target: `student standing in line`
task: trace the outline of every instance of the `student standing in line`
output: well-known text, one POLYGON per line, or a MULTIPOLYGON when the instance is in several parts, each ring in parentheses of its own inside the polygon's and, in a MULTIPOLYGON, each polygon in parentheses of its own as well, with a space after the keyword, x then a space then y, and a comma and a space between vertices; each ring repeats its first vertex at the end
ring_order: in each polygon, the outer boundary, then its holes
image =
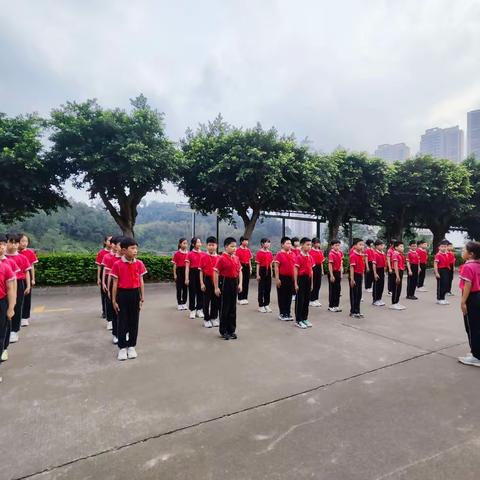
POLYGON ((452 288, 454 276, 456 260, 455 250, 454 245, 450 242, 449 242, 447 250, 450 262, 449 281, 448 290, 446 295, 449 296, 455 296, 452 292, 452 288))
POLYGON ((270 307, 270 300, 272 277, 272 269, 273 255, 270 249, 271 243, 269 238, 261 238, 261 249, 257 252, 255 260, 257 268, 256 269, 256 277, 258 284, 258 298, 259 312, 264 313, 272 313, 272 309, 270 307))
MULTIPOLYGON (((14 315, 14 311, 16 300, 16 291, 15 284, 16 276, 8 262, 2 261, 4 262, 0 262, 0 357, 3 361, 4 351, 4 346, 6 342, 6 335, 8 331, 8 325, 14 315)), ((0 375, 0 383, 2 382, 2 378, 0 375)))
POLYGON ((385 243, 382 240, 378 239, 374 242, 374 258, 372 262, 373 276, 374 279, 373 283, 372 294, 373 306, 385 306, 385 303, 382 299, 384 289, 385 279, 386 255, 384 251, 385 247, 385 243))
POLYGON ((188 309, 187 304, 187 286, 185 281, 186 277, 186 261, 188 253, 188 243, 186 238, 179 238, 178 247, 172 258, 173 270, 173 275, 176 286, 177 310, 181 311, 188 309))
POLYGON ((417 251, 419 258, 419 273, 418 286, 417 291, 421 292, 425 292, 429 291, 424 287, 424 284, 429 254, 428 253, 428 243, 424 240, 419 240, 418 245, 417 251))
POLYGON ((387 291, 388 295, 392 295, 393 287, 394 289, 395 279, 395 274, 393 270, 393 265, 391 261, 391 257, 395 251, 394 246, 396 240, 391 240, 390 245, 388 249, 386 254, 387 266, 388 275, 387 282, 387 291))
POLYGON ((391 263, 394 276, 393 288, 392 293, 392 303, 390 308, 396 310, 403 310, 407 308, 399 303, 400 298, 402 289, 402 282, 405 268, 404 245, 402 241, 395 241, 394 246, 394 251, 391 256, 391 263))
POLYGON ((31 270, 29 271, 30 281, 30 292, 25 295, 22 310, 22 314, 21 327, 29 326, 31 311, 32 291, 36 281, 35 274, 35 265, 39 262, 36 253, 30 248, 28 248, 30 242, 28 236, 22 232, 19 236, 20 239, 19 244, 19 253, 25 256, 28 260, 31 266, 31 270))
POLYGON ((314 262, 313 271, 313 286, 310 297, 310 302, 309 306, 314 307, 321 307, 322 305, 319 300, 319 294, 321 286, 322 277, 324 273, 323 265, 325 258, 322 250, 321 249, 321 244, 320 239, 316 237, 312 239, 312 247, 309 253, 312 258, 314 262))
POLYGON ((310 254, 312 243, 309 238, 303 237, 300 242, 301 248, 300 252, 296 257, 294 268, 294 288, 296 293, 295 308, 295 325, 301 329, 309 328, 313 326, 308 319, 309 306, 311 293, 313 289, 313 271, 314 261, 310 254))
POLYGON ((462 364, 480 367, 480 243, 471 241, 465 245, 462 253, 462 257, 465 262, 459 275, 460 281, 460 287, 462 291, 461 308, 464 318, 465 327, 469 342, 471 354, 458 359, 462 364))
POLYGON ((138 244, 133 238, 123 237, 120 243, 121 250, 123 255, 120 260, 116 261, 113 266, 110 275, 113 283, 112 290, 113 305, 118 317, 118 360, 124 360, 137 358, 136 346, 137 342, 140 311, 144 303, 144 282, 143 277, 147 271, 142 261, 137 259, 138 249, 138 244))
POLYGON ((434 265, 435 276, 437 280, 437 304, 442 305, 447 305, 450 303, 445 299, 449 286, 451 260, 447 252, 449 242, 447 240, 443 240, 439 246, 438 252, 435 256, 434 265))
POLYGON ((409 251, 407 254, 407 269, 408 273, 407 284, 407 293, 406 298, 410 300, 416 300, 419 298, 415 296, 415 291, 417 287, 418 283, 419 267, 420 258, 418 254, 417 247, 417 242, 413 240, 409 242, 409 251))
POLYGON ((297 255, 299 254, 301 249, 300 245, 300 241, 298 237, 292 237, 291 240, 292 247, 291 250, 297 255))
POLYGON ((283 237, 281 240, 281 250, 277 253, 273 262, 277 289, 279 312, 279 320, 285 321, 289 321, 293 320, 291 313, 292 295, 294 291, 294 287, 293 280, 296 255, 292 250, 292 245, 290 237, 283 237))
POLYGON ((204 318, 203 309, 203 294, 200 285, 200 272, 199 270, 201 258, 203 254, 201 250, 202 242, 197 236, 191 239, 190 251, 186 259, 185 283, 188 287, 190 319, 194 319, 195 317, 204 318))
POLYGON ((354 317, 359 318, 364 316, 360 311, 360 307, 362 296, 362 288, 363 278, 365 271, 364 246, 365 245, 362 239, 356 238, 353 242, 352 250, 350 256, 350 273, 349 277, 350 283, 350 317, 354 317))
POLYGON ((217 254, 217 239, 212 236, 207 238, 207 253, 202 255, 200 263, 200 283, 201 289, 204 295, 203 302, 203 311, 204 315, 203 324, 205 328, 219 327, 218 315, 219 305, 218 297, 215 294, 215 290, 213 278, 214 276, 214 270, 219 256, 217 254))
POLYGON ((220 299, 220 318, 219 333, 224 340, 237 339, 236 328, 236 305, 237 295, 242 289, 242 272, 240 262, 238 258, 235 254, 236 248, 236 239, 229 237, 224 240, 224 248, 225 250, 219 258, 214 269, 214 279, 215 293, 220 299))
POLYGON ((373 261, 375 257, 374 245, 374 241, 372 239, 368 239, 365 243, 366 244, 365 253, 366 261, 365 284, 365 288, 368 293, 373 293, 373 280, 374 282, 373 273, 373 261))
POLYGON ((341 281, 343 269, 343 253, 341 250, 341 244, 339 239, 335 239, 330 242, 330 249, 328 257, 329 283, 329 305, 328 310, 331 312, 341 312, 342 310, 339 306, 341 291, 341 281))
MULTIPOLYGON (((100 290, 101 301, 102 311, 102 318, 106 318, 106 308, 107 296, 102 286, 102 282, 103 272, 104 266, 102 265, 103 259, 106 254, 110 253, 111 246, 110 241, 112 236, 108 235, 104 237, 103 247, 97 254, 95 262, 97 266, 97 285, 100 290)), ((34 271, 33 267, 31 271, 34 271)))
POLYGON ((242 269, 242 291, 238 295, 238 303, 241 305, 247 305, 248 303, 249 282, 252 270, 251 265, 251 260, 253 257, 251 250, 248 248, 249 240, 248 238, 242 236, 240 239, 240 244, 236 251, 236 256, 239 258, 242 269))

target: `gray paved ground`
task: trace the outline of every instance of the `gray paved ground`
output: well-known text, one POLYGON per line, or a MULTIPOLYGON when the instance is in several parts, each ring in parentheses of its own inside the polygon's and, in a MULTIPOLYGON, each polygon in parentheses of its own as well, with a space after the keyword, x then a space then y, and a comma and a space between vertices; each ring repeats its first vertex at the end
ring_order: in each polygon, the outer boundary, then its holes
MULTIPOLYGON (((310 310, 314 328, 305 331, 277 320, 275 315, 256 313, 253 291, 249 307, 239 307, 239 340, 226 342, 217 338, 218 332, 201 328, 200 323, 175 310, 172 285, 149 285, 138 345, 139 359, 118 363, 103 321, 99 317, 99 302, 94 287, 36 290, 35 304, 38 310, 32 325, 22 331, 20 343, 12 346, 10 360, 2 365, 0 443, 2 458, 0 478, 67 479, 197 479, 337 479, 341 480, 420 479, 477 479, 480 468, 479 369, 458 365, 456 356, 467 352, 466 339, 458 307, 458 295, 447 308, 434 304, 433 283, 429 278, 430 293, 423 293, 419 302, 408 302, 408 311, 398 312, 362 304, 366 319, 350 319, 346 313, 329 314, 325 307, 310 310)), ((349 298, 346 289, 342 301, 346 308, 349 298)), ((322 303, 326 304, 326 288, 322 288, 322 303)))

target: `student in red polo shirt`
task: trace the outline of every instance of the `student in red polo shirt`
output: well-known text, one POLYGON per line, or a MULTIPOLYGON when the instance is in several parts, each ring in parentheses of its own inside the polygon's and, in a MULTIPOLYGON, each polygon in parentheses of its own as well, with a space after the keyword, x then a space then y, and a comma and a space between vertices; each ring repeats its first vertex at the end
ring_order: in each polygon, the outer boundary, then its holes
POLYGON ((365 243, 366 244, 365 253, 366 261, 365 284, 365 288, 368 293, 373 293, 373 280, 374 282, 373 273, 373 261, 375 257, 374 242, 372 239, 368 239, 365 243))
POLYGON ((236 255, 239 259, 241 264, 242 270, 242 291, 238 295, 238 303, 241 305, 247 305, 248 303, 249 282, 251 274, 251 260, 253 257, 251 250, 248 248, 249 240, 248 238, 242 236, 240 239, 240 244, 236 251, 236 255))
POLYGON ((310 306, 315 307, 321 307, 322 305, 319 300, 319 294, 321 286, 322 277, 324 273, 323 268, 323 263, 325 258, 322 250, 321 249, 321 243, 319 238, 312 238, 312 247, 309 253, 312 258, 314 262, 313 271, 313 288, 310 297, 310 306))
POLYGON ((281 240, 281 249, 276 255, 273 262, 277 289, 279 312, 279 319, 283 321, 289 321, 293 320, 291 313, 292 294, 294 293, 294 266, 296 258, 296 254, 292 250, 292 245, 290 237, 283 237, 281 240))
POLYGON ((185 282, 186 276, 186 261, 188 254, 188 242, 186 238, 179 238, 178 247, 172 258, 173 270, 173 275, 176 286, 177 310, 181 311, 188 309, 187 304, 187 286, 185 282))
POLYGON ((300 239, 297 237, 292 237, 291 240, 292 247, 291 250, 297 255, 299 254, 301 250, 300 243, 300 239))
MULTIPOLYGON (((14 311, 16 300, 16 293, 15 284, 16 276, 8 262, 2 260, 0 263, 0 357, 3 357, 5 343, 7 339, 6 337, 8 329, 7 324, 10 323, 11 319, 14 315, 14 311)), ((0 382, 2 381, 2 377, 0 377, 0 382)))
POLYGON ((360 311, 360 307, 362 296, 362 290, 363 276, 365 271, 364 248, 364 243, 362 239, 357 238, 353 240, 352 251, 350 255, 350 273, 349 277, 350 283, 350 302, 351 306, 350 311, 350 316, 359 318, 364 316, 360 311))
POLYGON ((402 289, 402 284, 403 276, 405 268, 404 245, 402 241, 395 241, 394 246, 394 251, 391 256, 391 262, 394 278, 392 294, 392 303, 390 308, 396 310, 403 310, 407 308, 399 303, 400 298, 402 289))
POLYGON ((459 357, 459 360, 462 364, 480 367, 480 243, 471 241, 465 245, 462 255, 465 262, 459 275, 460 281, 460 287, 462 291, 461 308, 464 318, 464 322, 470 346, 471 354, 464 357, 459 357))
POLYGON ((204 295, 203 306, 204 320, 203 318, 204 327, 208 328, 217 327, 219 326, 218 316, 219 304, 218 298, 215 294, 214 281, 213 283, 214 271, 218 258, 217 251, 217 239, 212 236, 207 238, 207 253, 202 255, 200 263, 200 281, 201 289, 204 295))
POLYGON ((313 288, 313 273, 314 259, 309 255, 312 247, 312 242, 308 237, 303 237, 300 242, 301 248, 300 252, 296 257, 294 269, 294 286, 296 294, 295 307, 295 325, 303 329, 312 327, 311 323, 308 319, 308 313, 311 293, 313 288))
POLYGON ((270 300, 272 277, 272 269, 273 255, 270 249, 271 241, 267 238, 261 238, 261 247, 256 256, 255 261, 257 265, 256 272, 256 277, 258 284, 258 298, 259 312, 264 313, 272 313, 270 306, 270 300))
POLYGON ((110 241, 112 237, 110 234, 104 237, 103 247, 97 254, 95 262, 97 266, 97 284, 100 289, 101 302, 102 308, 102 318, 106 318, 106 308, 107 296, 102 286, 102 282, 103 272, 104 266, 102 265, 104 256, 109 253, 111 248, 110 241))
POLYGON ((447 253, 449 257, 450 263, 449 268, 450 266, 449 277, 449 283, 448 290, 446 295, 449 296, 455 296, 452 292, 452 288, 454 276, 456 260, 455 249, 454 245, 450 242, 449 242, 447 250, 447 253))
POLYGON ((343 269, 343 253, 340 248, 341 244, 338 239, 334 239, 330 243, 331 248, 328 256, 329 284, 329 305, 328 310, 332 312, 341 312, 342 310, 339 306, 341 291, 341 281, 343 269))
POLYGON ((236 330, 236 307, 237 293, 242 291, 242 272, 240 262, 238 258, 235 254, 236 248, 236 239, 229 237, 224 240, 224 248, 225 250, 219 258, 214 269, 214 279, 215 293, 220 299, 220 320, 219 331, 222 338, 226 340, 237 339, 236 330))
POLYGON ((424 284, 429 254, 428 253, 428 243, 423 239, 418 242, 418 246, 417 251, 419 258, 419 273, 418 286, 417 291, 422 292, 426 292, 428 291, 424 286, 424 284))
POLYGON ((384 289, 385 279, 386 255, 384 251, 385 247, 385 242, 379 239, 374 242, 374 258, 372 262, 373 277, 374 279, 372 291, 372 298, 374 306, 385 306, 385 303, 382 299, 384 289))
POLYGON ((28 248, 30 242, 28 236, 22 232, 19 236, 20 237, 19 246, 19 253, 25 256, 28 260, 32 269, 29 272, 31 288, 29 294, 24 296, 24 301, 22 309, 22 315, 21 326, 28 326, 31 312, 32 291, 35 284, 35 266, 38 262, 38 259, 34 250, 28 248))
POLYGON ((388 295, 391 295, 394 287, 395 281, 395 274, 393 270, 393 265, 391 261, 391 257, 395 250, 394 247, 396 240, 390 240, 389 248, 388 249, 386 254, 387 268, 388 273, 387 284, 388 295))
POLYGON ((137 342, 139 319, 139 314, 144 302, 144 282, 143 277, 147 271, 142 261, 137 259, 138 249, 138 244, 133 238, 123 237, 120 243, 123 254, 120 260, 114 263, 110 275, 113 280, 112 295, 113 301, 113 305, 118 317, 118 360, 133 359, 137 357, 136 346, 137 342))
POLYGON ((434 265, 435 276, 437 280, 437 304, 441 305, 445 305, 449 304, 445 297, 449 287, 451 259, 447 251, 449 242, 447 240, 443 240, 439 246, 438 252, 435 256, 434 265))
POLYGON ((21 327, 21 320, 24 298, 25 294, 29 294, 31 288, 29 271, 32 269, 29 261, 24 255, 20 255, 18 251, 20 236, 17 234, 7 234, 7 249, 6 256, 15 262, 19 270, 16 275, 17 283, 16 293, 17 293, 14 315, 11 322, 11 329, 9 337, 9 341, 6 342, 6 348, 8 344, 17 342, 19 339, 18 335, 21 327))
POLYGON ((201 250, 202 242, 197 236, 191 239, 190 250, 187 256, 186 261, 186 269, 185 274, 186 278, 185 283, 188 287, 189 293, 189 307, 190 313, 189 318, 194 319, 195 317, 204 318, 203 309, 203 292, 201 291, 200 280, 200 261, 203 254, 201 250))
POLYGON ((407 254, 407 269, 408 273, 407 284, 407 293, 406 298, 410 300, 416 300, 419 298, 415 296, 415 291, 417 287, 418 283, 419 268, 420 258, 418 254, 418 248, 417 243, 414 239, 409 242, 409 251, 407 254))

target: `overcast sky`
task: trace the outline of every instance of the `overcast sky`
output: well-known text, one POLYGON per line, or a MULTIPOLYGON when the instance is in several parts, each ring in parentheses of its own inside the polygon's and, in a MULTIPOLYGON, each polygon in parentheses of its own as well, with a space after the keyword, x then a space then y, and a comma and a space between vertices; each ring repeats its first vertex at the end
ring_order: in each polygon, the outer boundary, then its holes
POLYGON ((378 144, 406 142, 414 153, 418 151, 420 135, 426 128, 458 125, 466 129, 466 111, 480 107, 480 0, 422 0, 200 0, 152 1, 104 0, 0 0, 0 111, 12 114, 36 111, 44 115, 67 100, 97 98, 104 107, 128 107, 130 98, 143 91, 152 105, 165 113, 168 132, 175 141, 184 134, 186 128, 213 119, 220 111, 231 124, 249 126, 259 121, 266 127, 275 126, 282 132, 309 138, 315 149, 329 151, 339 145, 352 149, 373 152, 378 144))

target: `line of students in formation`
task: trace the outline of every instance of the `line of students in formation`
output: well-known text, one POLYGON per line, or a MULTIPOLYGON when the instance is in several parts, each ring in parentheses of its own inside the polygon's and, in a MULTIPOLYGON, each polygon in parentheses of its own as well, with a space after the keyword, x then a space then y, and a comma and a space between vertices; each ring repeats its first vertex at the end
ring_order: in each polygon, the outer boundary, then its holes
POLYGON ((28 248, 29 241, 26 234, 0 234, 0 359, 2 363, 9 359, 9 346, 19 341, 20 328, 29 326, 31 310, 32 289, 35 284, 35 265, 38 261, 35 252, 28 248))

